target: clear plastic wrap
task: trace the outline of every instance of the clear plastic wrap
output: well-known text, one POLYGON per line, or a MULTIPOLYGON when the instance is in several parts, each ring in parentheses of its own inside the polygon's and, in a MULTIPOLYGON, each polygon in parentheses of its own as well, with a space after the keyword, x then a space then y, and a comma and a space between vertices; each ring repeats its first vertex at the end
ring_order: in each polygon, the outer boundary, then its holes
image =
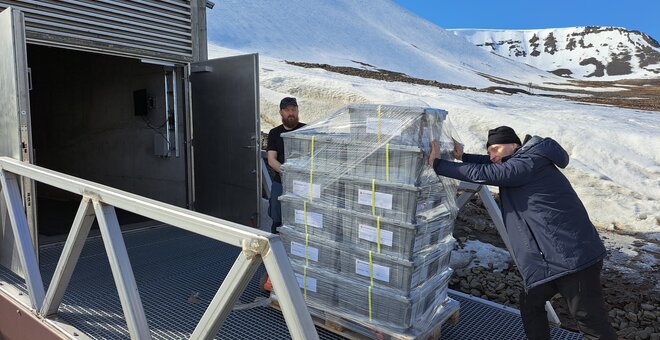
POLYGON ((281 197, 283 225, 280 233, 309 306, 324 311, 330 311, 341 318, 367 327, 376 326, 405 335, 422 333, 458 308, 457 302, 447 298, 447 284, 452 271, 447 266, 455 241, 451 235, 457 211, 455 199, 457 182, 438 177, 428 163, 431 140, 439 140, 442 158, 451 159, 453 148, 452 132, 445 123, 447 111, 426 108, 378 105, 350 105, 337 111, 324 120, 283 135, 286 161, 281 168, 284 193, 281 197))
POLYGON ((358 244, 337 242, 298 232, 287 226, 283 226, 280 231, 281 237, 291 261, 326 271, 379 287, 396 289, 405 292, 411 291, 448 267, 451 252, 456 241, 450 236, 417 253, 412 259, 407 259, 372 250, 364 249, 358 244))
POLYGON ((333 275, 318 268, 295 262, 291 265, 306 300, 310 306, 363 323, 387 328, 391 331, 403 333, 410 330, 414 324, 419 331, 424 331, 433 326, 431 323, 435 315, 449 299, 446 287, 453 271, 448 268, 434 276, 416 289, 406 292, 379 286, 371 286, 362 282, 345 277, 333 275))
POLYGON ((318 203, 308 202, 301 198, 290 194, 286 194, 280 197, 284 225, 304 234, 330 241, 341 241, 348 244, 358 245, 362 249, 371 250, 407 259, 412 259, 414 255, 444 239, 453 232, 453 220, 449 211, 445 210, 443 214, 437 213, 435 220, 421 221, 416 224, 412 224, 355 211, 323 205, 318 203))

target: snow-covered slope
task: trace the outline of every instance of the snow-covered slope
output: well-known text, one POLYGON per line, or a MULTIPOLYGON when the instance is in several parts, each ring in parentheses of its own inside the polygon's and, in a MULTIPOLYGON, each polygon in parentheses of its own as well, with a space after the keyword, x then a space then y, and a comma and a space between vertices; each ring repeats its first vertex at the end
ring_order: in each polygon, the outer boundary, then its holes
MULTIPOLYGON (((660 116, 655 112, 585 104, 545 97, 524 95, 500 95, 481 92, 444 90, 435 87, 382 81, 338 74, 319 69, 308 69, 285 64, 279 59, 261 57, 260 62, 260 88, 261 127, 264 132, 281 123, 277 105, 282 97, 291 95, 298 98, 302 121, 308 123, 325 118, 335 110, 349 103, 391 103, 427 106, 446 109, 468 152, 483 153, 488 129, 501 125, 510 125, 521 135, 528 134, 552 137, 562 144, 572 158, 568 168, 564 171, 585 204, 593 221, 602 228, 620 229, 637 232, 653 233, 660 240, 660 154, 649 150, 660 150, 660 116)), ((214 58, 246 53, 211 45, 209 49, 209 57, 214 58)))
POLYGON ((290 61, 300 61, 361 68, 370 68, 366 64, 373 65, 372 69, 382 69, 401 72, 413 77, 466 86, 486 87, 494 84, 477 72, 524 83, 563 82, 560 77, 485 51, 398 6, 389 0, 372 0, 368 1, 350 0, 319 1, 310 0, 229 0, 218 2, 213 10, 208 11, 208 41, 221 46, 264 55, 290 61))
POLYGON ((349 103, 395 103, 404 101, 448 110, 455 127, 465 144, 467 152, 483 152, 487 129, 502 125, 510 125, 521 135, 526 133, 552 137, 561 143, 572 157, 569 167, 564 171, 589 210, 591 218, 602 228, 619 228, 631 231, 654 233, 660 240, 660 154, 649 150, 660 150, 660 116, 655 112, 585 104, 539 96, 517 95, 497 95, 483 92, 443 90, 436 87, 382 81, 287 65, 283 60, 323 63, 339 66, 365 67, 362 63, 416 77, 469 86, 492 86, 491 82, 476 73, 481 72, 522 83, 567 80, 536 68, 493 54, 408 12, 387 0, 360 1, 356 0, 316 1, 291 0, 255 1, 226 0, 218 3, 209 14, 209 58, 256 52, 260 53, 260 102, 262 132, 280 123, 277 104, 282 97, 292 95, 299 99, 301 120, 308 123, 326 117, 336 109, 349 103))
POLYGON ((660 77, 660 44, 648 35, 638 31, 630 31, 623 28, 590 26, 565 28, 529 30, 497 30, 461 29, 448 31, 464 38, 487 51, 491 51, 503 56, 511 58, 559 75, 577 78, 593 78, 608 79, 660 77))

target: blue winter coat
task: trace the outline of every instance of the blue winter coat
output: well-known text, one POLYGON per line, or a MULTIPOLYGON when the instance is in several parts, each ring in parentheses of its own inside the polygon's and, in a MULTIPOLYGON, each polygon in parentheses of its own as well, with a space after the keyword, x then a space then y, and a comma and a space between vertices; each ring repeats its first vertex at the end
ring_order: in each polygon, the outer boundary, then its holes
POLYGON ((553 139, 534 136, 511 156, 505 158, 501 164, 491 163, 488 156, 463 154, 463 163, 435 160, 434 169, 437 174, 455 179, 482 184, 499 186, 502 214, 514 255, 526 288, 530 289, 541 284, 588 267, 603 259, 606 254, 605 248, 582 203, 567 179, 557 167, 564 168, 568 165, 569 157, 566 151, 553 139))

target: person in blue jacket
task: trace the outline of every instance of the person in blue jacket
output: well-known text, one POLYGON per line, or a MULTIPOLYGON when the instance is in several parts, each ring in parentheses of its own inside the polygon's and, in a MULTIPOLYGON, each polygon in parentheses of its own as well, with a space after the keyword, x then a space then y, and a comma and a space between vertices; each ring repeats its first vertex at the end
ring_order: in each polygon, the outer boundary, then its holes
POLYGON ((488 131, 487 155, 476 155, 464 153, 461 145, 455 142, 454 157, 463 163, 439 160, 440 152, 437 141, 433 141, 429 161, 438 175, 480 184, 499 186, 502 213, 506 230, 509 237, 515 262, 522 276, 525 289, 520 296, 520 310, 526 335, 531 339, 550 339, 550 333, 544 303, 558 293, 566 300, 570 314, 577 320, 580 330, 587 339, 616 339, 617 335, 608 320, 608 316, 604 309, 600 274, 606 250, 582 203, 568 180, 558 168, 565 168, 569 162, 569 155, 554 139, 528 135, 522 144, 512 127, 502 126, 488 131))

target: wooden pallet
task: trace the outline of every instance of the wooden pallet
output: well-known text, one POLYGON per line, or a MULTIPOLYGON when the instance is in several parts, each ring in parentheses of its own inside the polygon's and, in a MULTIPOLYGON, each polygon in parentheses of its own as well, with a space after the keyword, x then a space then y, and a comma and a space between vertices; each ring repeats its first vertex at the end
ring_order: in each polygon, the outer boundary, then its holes
MULTIPOLYGON (((443 323, 439 323, 435 326, 422 334, 416 335, 404 335, 391 331, 373 326, 360 323, 338 316, 326 311, 315 310, 310 314, 315 325, 336 334, 351 340, 364 340, 368 339, 389 340, 431 340, 440 339, 442 326, 445 324, 453 325, 458 323, 459 319, 459 310, 457 310, 443 323)), ((277 300, 271 301, 271 307, 281 310, 277 300)))

